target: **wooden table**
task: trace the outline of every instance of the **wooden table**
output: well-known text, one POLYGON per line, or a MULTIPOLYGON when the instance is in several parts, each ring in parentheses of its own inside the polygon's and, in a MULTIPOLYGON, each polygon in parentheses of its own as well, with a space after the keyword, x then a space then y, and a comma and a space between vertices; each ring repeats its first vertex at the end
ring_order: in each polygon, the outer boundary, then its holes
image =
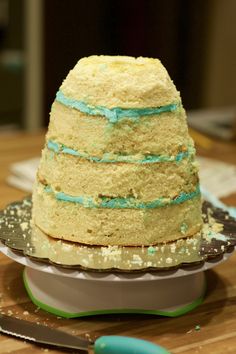
MULTIPOLYGON (((69 320, 58 318, 38 309, 30 302, 23 285, 22 278, 23 267, 0 254, 0 301, 1 311, 7 314, 32 321, 39 322, 51 327, 59 328, 70 333, 84 336, 88 335, 92 338, 106 334, 127 335, 146 339, 164 346, 173 353, 191 354, 196 353, 236 353, 236 254, 233 254, 228 261, 207 272, 208 289, 204 303, 196 309, 182 317, 172 318, 144 315, 107 315, 69 320)), ((8 203, 22 198, 25 193, 10 187, 4 182, 8 172, 8 167, 10 163, 39 155, 44 141, 44 133, 29 135, 21 133, 15 134, 0 134, 0 205, 2 209, 8 203)), ((0 334, 0 353, 41 353, 48 350, 22 341, 0 334)), ((201 155, 216 157, 236 164, 236 145, 214 143, 207 150, 199 149, 201 155)), ((236 194, 223 201, 236 206, 236 194)), ((49 354, 60 353, 58 350, 48 349, 49 354)))

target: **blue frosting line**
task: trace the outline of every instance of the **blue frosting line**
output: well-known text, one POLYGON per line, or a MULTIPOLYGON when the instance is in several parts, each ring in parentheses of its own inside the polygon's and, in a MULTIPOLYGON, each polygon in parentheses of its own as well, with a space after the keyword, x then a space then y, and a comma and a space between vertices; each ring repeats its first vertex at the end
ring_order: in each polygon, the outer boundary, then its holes
POLYGON ((87 208, 98 208, 121 209, 153 209, 170 205, 180 204, 197 196, 200 195, 200 189, 199 184, 194 191, 189 193, 180 192, 180 195, 173 199, 163 197, 149 202, 143 202, 136 199, 132 197, 122 198, 124 197, 114 197, 116 198, 102 197, 98 198, 98 201, 91 197, 79 196, 73 196, 66 194, 63 192, 54 192, 50 186, 45 186, 45 192, 54 194, 54 195, 57 200, 69 202, 77 203, 87 208))
POLYGON ((119 162, 134 163, 146 164, 150 163, 167 162, 179 162, 188 157, 191 153, 191 148, 187 151, 183 152, 179 152, 176 156, 156 155, 147 155, 142 159, 136 159, 131 155, 116 155, 114 159, 114 153, 111 158, 109 153, 104 154, 102 158, 90 156, 85 153, 81 153, 62 144, 57 143, 53 141, 49 140, 47 143, 47 147, 51 150, 56 153, 63 153, 84 158, 91 161, 101 163, 115 163, 119 162))
POLYGON ((86 102, 66 97, 62 91, 58 91, 56 95, 56 100, 64 105, 78 110, 89 115, 97 116, 97 115, 101 116, 105 116, 111 123, 117 123, 120 119, 125 118, 130 118, 134 120, 138 119, 142 116, 156 115, 165 112, 171 112, 175 111, 179 107, 180 103, 174 103, 159 107, 141 108, 121 108, 119 107, 109 108, 102 106, 92 106, 87 104, 86 102))

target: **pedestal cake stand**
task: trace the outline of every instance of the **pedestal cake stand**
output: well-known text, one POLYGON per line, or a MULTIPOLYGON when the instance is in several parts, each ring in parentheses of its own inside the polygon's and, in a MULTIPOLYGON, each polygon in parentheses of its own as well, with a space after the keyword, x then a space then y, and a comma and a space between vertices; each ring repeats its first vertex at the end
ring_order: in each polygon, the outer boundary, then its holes
MULTIPOLYGON (((189 250, 183 260, 171 267, 166 265, 161 267, 149 262, 153 254, 153 247, 150 254, 141 251, 140 255, 135 254, 131 257, 134 261, 132 267, 136 264, 135 269, 120 269, 116 266, 110 267, 115 257, 113 256, 108 259, 101 255, 106 269, 93 269, 94 262, 89 269, 83 263, 84 253, 79 264, 74 264, 72 259, 65 260, 65 253, 71 254, 75 251, 78 255, 78 247, 61 241, 49 240, 44 234, 51 246, 45 245, 47 250, 51 247, 51 255, 45 254, 44 245, 40 240, 40 247, 35 244, 30 227, 26 230, 26 224, 30 219, 30 202, 25 209, 29 212, 21 213, 24 208, 20 202, 8 206, 0 216, 0 228, 1 238, 0 251, 13 260, 25 266, 23 278, 25 286, 29 296, 34 304, 43 309, 56 315, 68 318, 100 314, 117 313, 133 313, 154 314, 174 317, 184 314, 195 308, 203 301, 206 288, 205 271, 228 259, 234 249, 236 237, 232 231, 224 233, 215 233, 210 240, 201 243, 202 257, 194 258, 191 262, 186 258, 189 250), (137 266, 143 254, 143 268, 137 266), (59 260, 56 247, 60 249, 59 260), (20 218, 15 217, 20 209, 20 218)), ((232 224, 235 231, 235 220, 227 216, 222 223, 232 224)), ((164 255, 164 263, 167 258, 165 254, 167 246, 162 246, 160 252, 164 255)), ((123 259, 121 263, 125 266, 127 260, 123 259)), ((81 252, 88 252, 86 246, 81 252)), ((98 254, 95 261, 100 262, 98 254)), ((178 251, 181 255, 181 247, 178 251)), ((159 255, 156 259, 162 259, 159 255)))

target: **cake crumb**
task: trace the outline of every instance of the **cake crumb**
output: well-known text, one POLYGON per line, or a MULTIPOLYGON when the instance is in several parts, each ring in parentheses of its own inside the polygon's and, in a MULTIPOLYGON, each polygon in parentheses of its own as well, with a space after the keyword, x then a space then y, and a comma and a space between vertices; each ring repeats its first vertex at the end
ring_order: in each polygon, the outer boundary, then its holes
POLYGON ((183 222, 180 227, 180 230, 181 234, 185 235, 188 229, 188 225, 187 224, 183 222))
POLYGON ((132 263, 139 264, 137 265, 142 265, 143 262, 141 257, 139 255, 135 254, 134 253, 132 263))
POLYGON ((149 246, 147 250, 148 250, 148 254, 151 255, 155 254, 156 250, 153 246, 149 246))
POLYGON ((28 222, 22 222, 20 225, 20 226, 22 230, 23 231, 27 230, 29 226, 28 222))
POLYGON ((18 208, 17 210, 17 214, 16 212, 17 216, 20 216, 18 217, 22 216, 23 212, 22 210, 18 208))
POLYGON ((26 316, 30 314, 29 313, 28 311, 24 311, 23 314, 24 315, 26 316))
POLYGON ((90 334, 89 333, 85 333, 85 337, 89 340, 91 340, 90 334))
POLYGON ((176 249, 176 245, 174 242, 172 245, 171 243, 170 249, 171 253, 175 253, 176 249))

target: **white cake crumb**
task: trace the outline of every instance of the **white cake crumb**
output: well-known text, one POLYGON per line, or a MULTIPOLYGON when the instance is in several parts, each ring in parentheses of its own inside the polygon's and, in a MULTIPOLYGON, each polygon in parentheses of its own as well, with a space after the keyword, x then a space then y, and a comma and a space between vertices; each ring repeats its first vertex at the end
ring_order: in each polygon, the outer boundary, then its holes
POLYGON ((139 264, 137 265, 142 265, 143 262, 141 257, 139 255, 135 254, 134 253, 132 263, 139 264))
POLYGON ((86 266, 90 263, 89 262, 85 257, 83 260, 82 258, 82 264, 86 266))
POLYGON ((23 212, 21 209, 17 209, 17 216, 20 216, 18 217, 22 216, 23 212))
POLYGON ((63 244, 62 249, 64 252, 70 252, 72 250, 73 246, 68 244, 63 244))
POLYGON ((20 225, 20 226, 22 230, 23 231, 27 230, 29 226, 28 222, 22 222, 20 225))

